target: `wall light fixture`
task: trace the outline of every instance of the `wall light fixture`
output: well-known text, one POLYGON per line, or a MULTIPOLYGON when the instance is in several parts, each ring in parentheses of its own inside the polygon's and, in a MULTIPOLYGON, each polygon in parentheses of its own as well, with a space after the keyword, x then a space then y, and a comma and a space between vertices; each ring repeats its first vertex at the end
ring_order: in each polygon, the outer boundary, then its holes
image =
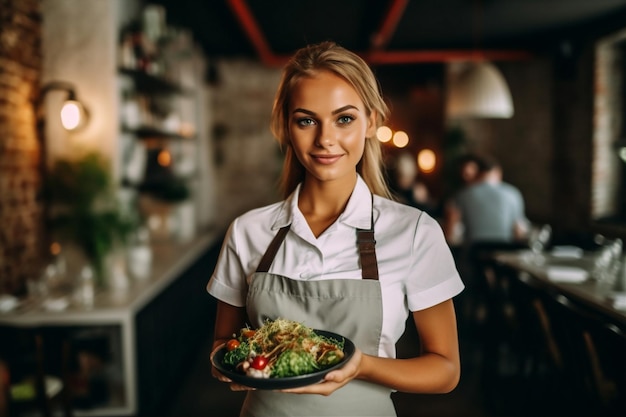
POLYGON ((63 81, 53 81, 43 85, 40 92, 38 104, 38 107, 41 107, 47 94, 52 91, 64 91, 67 95, 60 111, 61 122, 64 128, 69 131, 75 131, 80 129, 86 125, 89 115, 85 106, 78 100, 75 88, 71 83, 63 81))

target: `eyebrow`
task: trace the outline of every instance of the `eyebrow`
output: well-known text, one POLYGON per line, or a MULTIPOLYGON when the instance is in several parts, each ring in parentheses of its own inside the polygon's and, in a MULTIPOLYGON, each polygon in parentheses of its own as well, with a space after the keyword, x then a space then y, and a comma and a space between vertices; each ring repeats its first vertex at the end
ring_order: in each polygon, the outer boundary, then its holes
MULTIPOLYGON (((358 110, 357 106, 351 105, 346 105, 331 112, 331 114, 335 115, 351 109, 358 110)), ((316 115, 316 113, 312 111, 301 108, 297 108, 293 110, 293 113, 301 112, 310 115, 316 115)))

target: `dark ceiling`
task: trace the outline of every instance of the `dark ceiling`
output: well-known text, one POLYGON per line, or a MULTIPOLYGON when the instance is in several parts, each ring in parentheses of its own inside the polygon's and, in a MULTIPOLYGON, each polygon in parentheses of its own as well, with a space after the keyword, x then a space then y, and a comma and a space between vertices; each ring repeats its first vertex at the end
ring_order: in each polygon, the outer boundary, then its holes
POLYGON ((626 26, 626 0, 315 0, 309 1, 287 0, 146 0, 166 7, 168 24, 190 28, 196 40, 210 57, 240 56, 257 58, 269 65, 280 65, 285 57, 304 44, 328 40, 333 40, 348 48, 368 56, 373 64, 403 64, 446 61, 474 51, 500 50, 501 55, 492 55, 492 59, 518 59, 517 52, 541 53, 559 48, 564 43, 576 43, 578 39, 609 30, 626 26))

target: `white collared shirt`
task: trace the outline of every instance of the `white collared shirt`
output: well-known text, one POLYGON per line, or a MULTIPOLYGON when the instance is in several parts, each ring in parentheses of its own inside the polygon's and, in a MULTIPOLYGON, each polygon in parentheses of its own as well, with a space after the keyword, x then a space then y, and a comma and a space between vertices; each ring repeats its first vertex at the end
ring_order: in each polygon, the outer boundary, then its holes
MULTIPOLYGON (((362 279, 356 237, 356 228, 366 229, 370 228, 372 202, 370 190, 359 175, 355 188, 344 211, 335 222, 316 239, 297 205, 300 186, 284 201, 249 211, 234 220, 229 228, 215 269, 207 287, 208 292, 218 299, 235 306, 245 306, 248 284, 269 244, 282 226, 292 225, 268 272, 299 280, 348 279, 362 279)), ((424 211, 374 195, 374 212, 376 251, 383 302, 383 323, 379 355, 386 357, 395 357, 395 344, 403 333, 408 312, 428 308, 458 295, 464 287, 439 224, 424 211)))

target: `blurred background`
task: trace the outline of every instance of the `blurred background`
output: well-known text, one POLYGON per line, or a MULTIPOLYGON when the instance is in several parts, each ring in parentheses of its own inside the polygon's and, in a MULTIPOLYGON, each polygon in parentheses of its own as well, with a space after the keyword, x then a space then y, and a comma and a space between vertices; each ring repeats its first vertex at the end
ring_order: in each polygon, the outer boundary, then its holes
MULTIPOLYGON (((565 246, 596 253, 603 243, 614 243, 615 262, 623 262, 621 242, 626 236, 626 0, 369 0, 299 1, 279 0, 0 0, 0 353, 1 409, 7 415, 75 414, 80 415, 235 415, 241 397, 211 382, 207 351, 213 324, 214 301, 204 292, 228 223, 245 210, 279 200, 276 185, 283 157, 269 130, 269 116, 282 65, 297 48, 329 39, 360 54, 373 67, 392 115, 378 136, 382 143, 389 181, 400 198, 425 210, 445 225, 445 204, 462 186, 458 163, 465 154, 489 155, 500 163, 503 179, 523 194, 526 216, 532 225, 550 225, 550 247, 565 246)), ((398 396, 399 415, 412 415, 421 407, 430 415, 490 415, 559 414, 556 392, 524 403, 529 385, 517 382, 524 372, 497 369, 517 381, 505 392, 483 390, 485 327, 476 327, 473 312, 460 318, 463 354, 467 359, 467 379, 452 397, 398 396)), ((616 286, 601 293, 600 322, 626 329, 626 312, 604 299, 624 291, 616 286)), ((614 382, 618 406, 587 402, 595 416, 625 410, 624 386, 614 382)), ((449 241, 456 257, 463 242, 449 241)), ((617 367, 620 379, 626 379, 626 368, 617 367)), ((536 261, 530 271, 541 275, 536 261)), ((547 381, 546 372, 532 375, 547 381)), ((619 265, 615 277, 626 276, 619 265)))

